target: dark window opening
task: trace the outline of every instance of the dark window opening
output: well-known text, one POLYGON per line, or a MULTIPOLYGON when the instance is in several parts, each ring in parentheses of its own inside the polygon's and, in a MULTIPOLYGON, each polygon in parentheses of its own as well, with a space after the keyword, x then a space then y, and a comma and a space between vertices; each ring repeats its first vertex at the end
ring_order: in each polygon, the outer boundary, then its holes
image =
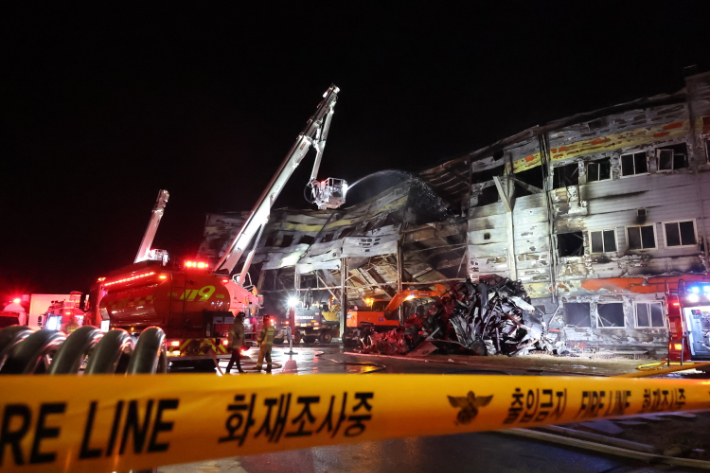
POLYGON ((611 179, 611 159, 609 158, 604 159, 588 163, 587 166, 587 182, 594 182, 611 179))
POLYGON ((597 253, 613 252, 617 251, 615 232, 614 230, 606 230, 602 231, 594 231, 590 232, 591 242, 591 253, 597 253))
POLYGON ((491 236, 491 234, 487 232, 483 235, 484 240, 490 240, 491 236))
POLYGON ((709 162, 710 160, 710 140, 706 140, 706 157, 709 162))
POLYGON ((537 167, 524 171, 513 174, 515 178, 525 183, 538 188, 543 189, 543 166, 537 166, 537 167))
POLYGON ((628 227, 627 233, 629 249, 633 250, 646 249, 656 249, 655 235, 653 225, 646 225, 644 226, 638 226, 628 227))
POLYGON ((495 185, 484 188, 478 196, 478 201, 476 206, 481 206, 496 203, 499 201, 499 194, 495 185))
POLYGON ((274 236, 272 235, 268 237, 267 237, 264 244, 265 247, 273 247, 274 245, 274 236))
POLYGON ((583 239, 583 233, 581 232, 576 232, 557 234, 557 247, 560 257, 569 256, 583 256, 584 252, 583 239))
POLYGON ((621 156, 622 176, 629 176, 639 174, 643 174, 648 172, 647 161, 645 151, 640 153, 627 154, 621 156))
POLYGON ((579 165, 575 162, 564 166, 555 167, 553 173, 553 189, 576 185, 578 184, 579 165))
POLYGON ((658 171, 666 171, 685 168, 688 166, 687 157, 687 147, 686 143, 682 143, 657 149, 656 150, 656 155, 658 162, 658 171))
POLYGON ((636 326, 640 328, 648 328, 657 327, 661 328, 665 327, 665 321, 664 321, 662 305, 660 302, 651 302, 647 303, 636 303, 636 326))
POLYGON ((472 184, 482 183, 491 180, 495 176, 502 176, 504 172, 504 165, 502 165, 497 167, 482 171, 474 172, 471 179, 472 184))
POLYGON ((599 318, 599 327, 625 327, 623 304, 621 303, 605 303, 596 305, 599 318))
POLYGON ((293 242, 293 235, 283 235, 281 245, 282 248, 289 247, 293 242))
POLYGON ((299 243, 302 244, 312 244, 315 242, 315 238, 313 236, 307 235, 303 235, 300 240, 299 243))
POLYGON ((328 233, 321 238, 320 242, 328 242, 332 240, 334 235, 333 233, 328 233))
POLYGON ((670 247, 677 246, 695 245, 696 241, 694 223, 693 221, 685 221, 681 222, 665 223, 666 246, 670 247))
POLYGON ((567 325, 575 327, 591 327, 590 304, 588 303, 564 303, 564 306, 566 314, 566 321, 567 325))

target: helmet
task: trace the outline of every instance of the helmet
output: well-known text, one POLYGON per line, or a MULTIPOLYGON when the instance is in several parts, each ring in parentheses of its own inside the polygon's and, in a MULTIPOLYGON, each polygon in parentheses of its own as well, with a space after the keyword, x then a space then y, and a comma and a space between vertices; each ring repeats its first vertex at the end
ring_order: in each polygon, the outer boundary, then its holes
POLYGON ((243 320, 245 318, 245 314, 244 312, 240 312, 238 313, 237 313, 236 317, 243 320))
POLYGON ((269 315, 265 315, 263 318, 263 320, 265 323, 271 320, 271 316, 269 315))

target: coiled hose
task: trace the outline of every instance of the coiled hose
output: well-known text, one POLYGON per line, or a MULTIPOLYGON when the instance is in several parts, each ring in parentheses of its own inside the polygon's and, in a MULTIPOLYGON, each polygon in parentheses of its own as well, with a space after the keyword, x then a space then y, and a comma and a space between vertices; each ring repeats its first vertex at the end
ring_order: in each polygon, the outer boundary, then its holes
POLYGON ((88 326, 81 327, 67 336, 63 333, 44 329, 36 331, 24 326, 13 326, 0 330, 0 374, 78 374, 84 361, 86 361, 85 374, 145 374, 166 373, 168 364, 166 351, 165 334, 159 327, 149 327, 142 332, 136 343, 126 330, 112 330, 104 334, 94 327, 88 326))

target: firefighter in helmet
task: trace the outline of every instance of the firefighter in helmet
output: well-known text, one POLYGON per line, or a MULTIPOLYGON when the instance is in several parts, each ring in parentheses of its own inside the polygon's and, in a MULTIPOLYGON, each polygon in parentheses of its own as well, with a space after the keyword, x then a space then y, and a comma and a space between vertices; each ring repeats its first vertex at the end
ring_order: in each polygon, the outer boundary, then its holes
POLYGON ((258 338, 259 350, 258 360, 256 367, 257 371, 261 371, 263 360, 266 359, 267 365, 266 372, 270 374, 272 367, 272 362, 271 353, 275 331, 274 327, 272 325, 271 318, 268 314, 263 317, 263 327, 258 338))
POLYGON ((232 327, 229 333, 230 344, 232 351, 230 359, 226 369, 228 375, 235 361, 238 369, 238 373, 244 373, 240 363, 240 359, 241 355, 240 351, 245 343, 245 336, 243 323, 245 316, 245 312, 239 312, 235 317, 232 327))

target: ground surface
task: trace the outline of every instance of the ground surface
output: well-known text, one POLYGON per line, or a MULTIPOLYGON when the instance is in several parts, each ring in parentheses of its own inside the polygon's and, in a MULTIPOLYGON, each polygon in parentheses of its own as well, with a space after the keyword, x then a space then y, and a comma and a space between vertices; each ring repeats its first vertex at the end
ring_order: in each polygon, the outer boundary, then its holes
MULTIPOLYGON (((521 471, 542 472, 557 471, 572 472, 695 471, 688 468, 658 464, 654 466, 639 461, 501 433, 481 433, 438 437, 421 437, 308 449, 209 461, 190 464, 162 467, 158 471, 164 473, 203 472, 267 473, 312 472, 396 472, 487 471, 506 472, 521 471)), ((328 373, 366 374, 372 376, 382 373, 500 374, 540 376, 581 375, 611 376, 636 371, 636 367, 648 360, 594 359, 587 357, 561 357, 538 355, 517 358, 499 357, 434 356, 423 358, 367 356, 344 353, 337 344, 323 345, 298 346, 290 356, 288 346, 275 346, 273 356, 275 367, 272 375, 284 374, 313 375, 328 373)), ((565 425, 577 431, 603 436, 609 440, 603 443, 614 445, 614 439, 628 440, 647 445, 659 444, 656 452, 710 460, 710 436, 705 434, 710 427, 710 413, 698 413, 685 416, 653 416, 633 419, 630 424, 614 421, 609 432, 609 425, 592 423, 565 425)), ((248 372, 253 370, 256 352, 253 348, 243 364, 248 372)), ((220 361, 220 368, 224 371, 227 363, 220 361)), ((707 376, 703 372, 689 376, 707 376)))

